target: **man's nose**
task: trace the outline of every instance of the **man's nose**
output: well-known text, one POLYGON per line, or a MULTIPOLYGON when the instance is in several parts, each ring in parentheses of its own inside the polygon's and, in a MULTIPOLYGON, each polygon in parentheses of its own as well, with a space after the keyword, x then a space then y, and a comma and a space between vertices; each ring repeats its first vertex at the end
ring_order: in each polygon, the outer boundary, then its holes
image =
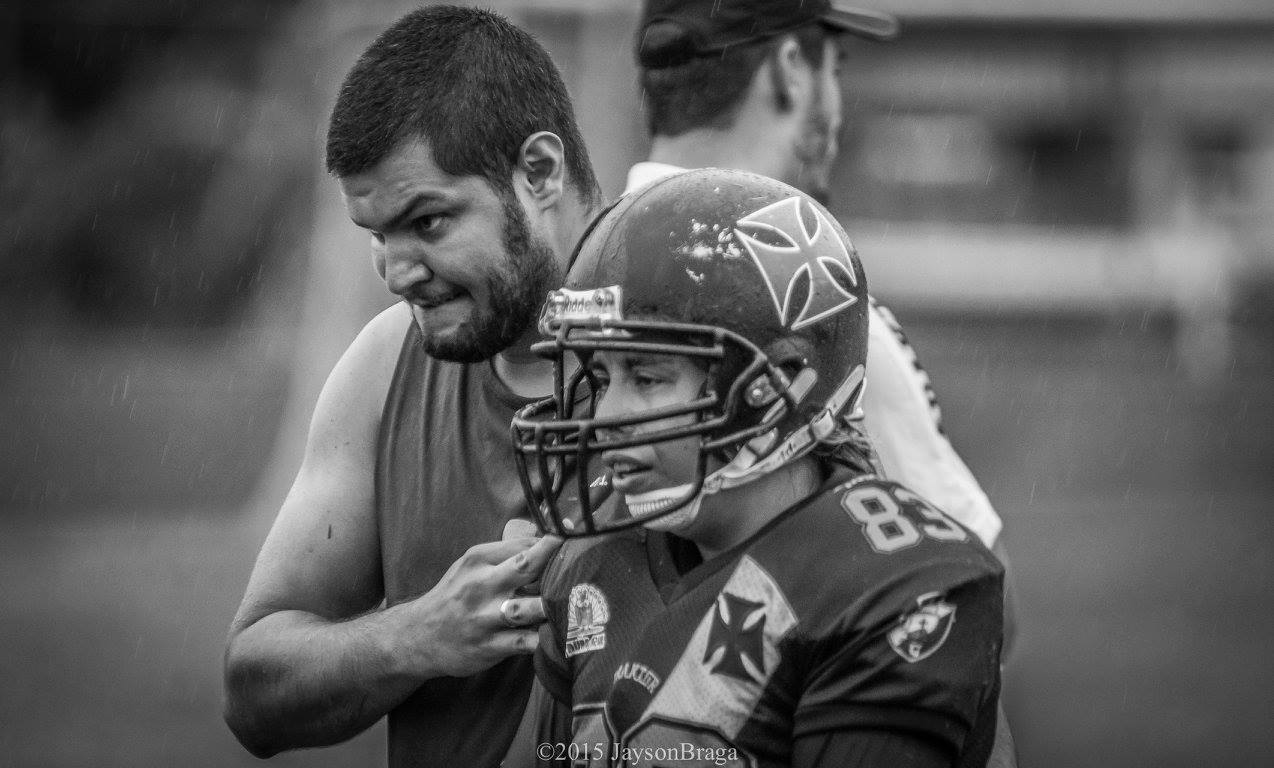
POLYGON ((396 295, 404 295, 416 284, 428 281, 433 276, 425 257, 418 247, 388 237, 383 245, 384 265, 383 277, 388 290, 396 295))

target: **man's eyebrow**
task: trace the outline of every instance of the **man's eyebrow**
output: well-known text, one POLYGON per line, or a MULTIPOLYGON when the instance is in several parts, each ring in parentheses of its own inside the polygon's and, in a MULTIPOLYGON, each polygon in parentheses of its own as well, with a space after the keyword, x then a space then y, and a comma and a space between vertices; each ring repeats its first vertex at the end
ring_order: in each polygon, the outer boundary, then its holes
MULTIPOLYGON (((398 211, 380 228, 387 231, 395 229, 405 221, 413 216, 416 210, 422 203, 444 201, 448 199, 445 195, 427 191, 415 192, 398 211)), ((377 229, 376 227, 372 227, 354 219, 355 224, 366 229, 377 229)))

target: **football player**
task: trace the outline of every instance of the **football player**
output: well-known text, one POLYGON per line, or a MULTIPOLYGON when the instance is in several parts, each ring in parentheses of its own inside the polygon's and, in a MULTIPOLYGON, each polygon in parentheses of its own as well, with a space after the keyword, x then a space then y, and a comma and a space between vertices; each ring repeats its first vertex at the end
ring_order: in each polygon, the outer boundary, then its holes
POLYGON ((985 766, 995 737, 1003 626, 1002 567, 978 537, 906 487, 875 475, 854 420, 863 391, 868 329, 867 285, 856 252, 840 226, 814 199, 776 180, 740 171, 709 169, 673 175, 628 195, 600 217, 581 243, 565 289, 550 294, 540 326, 551 339, 532 347, 555 360, 555 396, 520 411, 512 429, 526 494, 543 530, 569 539, 542 579, 547 616, 535 662, 542 683, 570 716, 542 724, 538 758, 593 765, 885 766, 985 766))
MULTIPOLYGON (((626 192, 685 168, 724 167, 751 171, 787 182, 824 202, 828 196, 845 110, 842 91, 857 71, 846 55, 857 52, 862 41, 888 41, 899 35, 899 22, 890 15, 848 6, 843 0, 644 0, 635 49, 651 143, 648 159, 630 168, 626 192)), ((863 401, 864 423, 887 474, 932 499, 1004 557, 999 515, 943 431, 938 401, 928 377, 893 314, 873 301, 870 311, 868 391, 863 401)))

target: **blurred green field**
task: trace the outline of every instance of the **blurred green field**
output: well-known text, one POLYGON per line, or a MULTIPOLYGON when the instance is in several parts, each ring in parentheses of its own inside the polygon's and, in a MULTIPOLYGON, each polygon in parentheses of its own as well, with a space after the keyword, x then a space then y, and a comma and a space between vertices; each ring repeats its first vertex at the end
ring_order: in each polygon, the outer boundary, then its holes
MULTIPOLYGON (((1274 754, 1274 670, 1262 657, 1274 641, 1274 623, 1265 609, 1274 579, 1274 516, 1268 515, 1274 451, 1274 331, 1256 322, 1236 328, 1236 363, 1206 387, 1185 381, 1171 348, 1171 322, 1157 317, 1082 319, 909 317, 902 318, 942 396, 949 432, 1005 517, 1018 586, 1020 634, 1009 668, 1006 694, 1024 766, 1257 766, 1274 754)), ((223 766, 259 764, 236 744, 220 720, 220 656, 224 633, 269 520, 267 511, 245 509, 284 401, 288 342, 247 329, 197 337, 102 335, 28 329, 11 341, 0 383, 0 427, 6 435, 0 477, 0 764, 25 766, 223 766)), ((383 763, 383 736, 376 731, 342 747, 275 758, 277 765, 358 766, 383 763)))

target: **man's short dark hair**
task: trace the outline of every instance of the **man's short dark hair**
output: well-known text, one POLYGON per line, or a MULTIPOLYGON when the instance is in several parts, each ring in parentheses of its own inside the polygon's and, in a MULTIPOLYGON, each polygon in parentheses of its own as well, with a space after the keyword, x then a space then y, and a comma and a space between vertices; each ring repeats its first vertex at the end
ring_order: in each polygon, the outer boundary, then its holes
POLYGON ((500 193, 511 193, 511 179, 522 143, 535 132, 551 131, 563 140, 568 180, 583 202, 600 201, 601 194, 577 124, 567 90, 549 55, 531 35, 497 14, 479 9, 440 5, 422 8, 405 16, 380 35, 358 60, 343 83, 329 123, 326 164, 328 171, 341 178, 369 170, 407 141, 422 138, 430 144, 436 165, 451 176, 482 176, 500 193))
MULTIPOLYGON (((764 61, 774 54, 783 36, 730 47, 719 54, 694 58, 685 63, 669 67, 645 68, 640 72, 647 113, 647 127, 652 136, 676 136, 697 128, 729 129, 733 124, 739 107, 756 72, 764 61)), ((803 57, 813 68, 822 67, 824 43, 832 33, 820 24, 808 24, 790 33, 797 41, 803 57)), ((656 51, 662 45, 677 48, 682 29, 674 24, 652 24, 645 32, 643 46, 656 51)))

